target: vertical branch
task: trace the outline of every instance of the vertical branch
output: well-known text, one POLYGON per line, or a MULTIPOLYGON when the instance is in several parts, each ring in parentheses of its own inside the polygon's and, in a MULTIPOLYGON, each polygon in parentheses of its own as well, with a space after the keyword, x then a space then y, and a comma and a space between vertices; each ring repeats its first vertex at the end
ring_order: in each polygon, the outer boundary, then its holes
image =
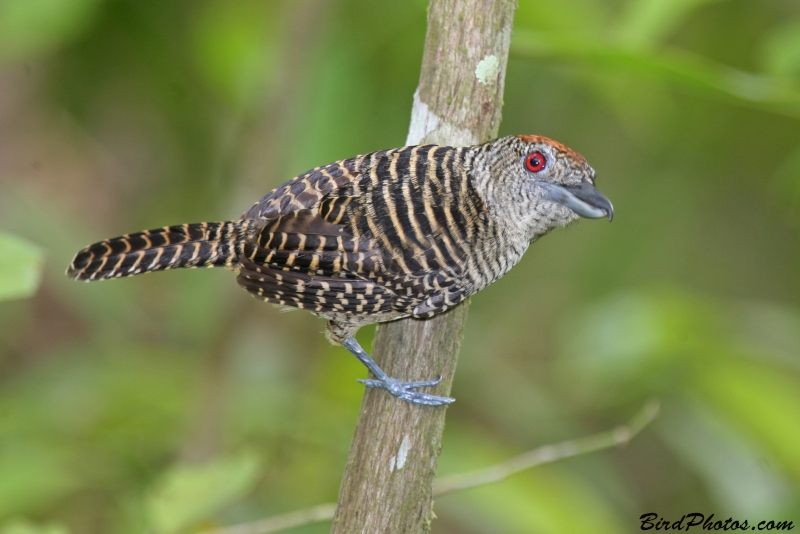
MULTIPOLYGON (((502 109, 504 79, 516 0, 430 0, 427 33, 419 86, 415 94, 408 144, 429 143, 445 145, 466 146, 486 141, 497 135, 502 109)), ((341 487, 332 534, 370 533, 408 533, 429 532, 432 518, 432 491, 441 444, 446 409, 416 406, 400 401, 380 390, 367 389, 341 487)), ((443 380, 431 393, 448 396, 452 384, 468 306, 464 303, 449 312, 425 321, 408 319, 379 326, 373 351, 377 361, 388 374, 403 380, 428 379, 441 373, 443 380)))

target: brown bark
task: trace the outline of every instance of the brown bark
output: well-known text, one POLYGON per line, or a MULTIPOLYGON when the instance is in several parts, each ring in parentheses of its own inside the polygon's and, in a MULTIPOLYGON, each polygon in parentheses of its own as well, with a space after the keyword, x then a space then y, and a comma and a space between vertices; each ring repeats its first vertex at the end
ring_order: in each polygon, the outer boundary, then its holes
MULTIPOLYGON (((448 145, 468 145, 486 141, 496 136, 500 122, 505 72, 516 0, 430 0, 428 26, 419 86, 415 95, 408 144, 429 143, 448 145)), ((377 534, 429 532, 432 518, 432 491, 441 444, 446 409, 411 405, 392 397, 384 391, 367 389, 342 483, 332 530, 334 534, 373 533, 377 534)), ((441 374, 443 378, 438 386, 427 391, 439 395, 448 395, 451 388, 469 303, 464 303, 449 312, 425 321, 409 319, 379 326, 373 350, 374 358, 388 374, 402 380, 428 379, 441 374)))

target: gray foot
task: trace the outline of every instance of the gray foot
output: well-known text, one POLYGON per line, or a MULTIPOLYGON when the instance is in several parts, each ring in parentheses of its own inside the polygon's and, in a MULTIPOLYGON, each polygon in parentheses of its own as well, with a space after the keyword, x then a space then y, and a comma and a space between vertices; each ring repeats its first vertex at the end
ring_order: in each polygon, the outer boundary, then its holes
POLYGON ((353 336, 345 340, 343 346, 362 362, 376 378, 359 380, 367 387, 384 389, 394 396, 407 402, 414 404, 430 406, 439 406, 452 403, 455 399, 449 397, 437 396, 414 391, 415 388, 436 386, 441 380, 441 376, 433 380, 409 382, 403 382, 387 375, 371 358, 357 342, 353 336))
POLYGON ((455 399, 454 398, 431 395, 414 391, 414 388, 421 387, 429 387, 438 384, 441 378, 434 380, 415 382, 404 382, 388 376, 386 379, 358 379, 367 387, 384 389, 394 396, 398 398, 414 404, 432 406, 439 406, 452 403, 455 399))

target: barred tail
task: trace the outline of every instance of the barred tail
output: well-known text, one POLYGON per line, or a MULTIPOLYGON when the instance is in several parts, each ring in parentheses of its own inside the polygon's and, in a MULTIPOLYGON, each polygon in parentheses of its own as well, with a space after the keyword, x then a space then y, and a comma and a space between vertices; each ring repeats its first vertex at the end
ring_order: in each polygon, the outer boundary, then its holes
POLYGON ((189 224, 165 227, 122 236, 95 243, 77 253, 66 273, 72 279, 90 281, 134 275, 145 272, 184 267, 202 267, 231 266, 238 261, 238 256, 242 253, 246 237, 254 228, 254 220, 241 220, 237 221, 189 224))

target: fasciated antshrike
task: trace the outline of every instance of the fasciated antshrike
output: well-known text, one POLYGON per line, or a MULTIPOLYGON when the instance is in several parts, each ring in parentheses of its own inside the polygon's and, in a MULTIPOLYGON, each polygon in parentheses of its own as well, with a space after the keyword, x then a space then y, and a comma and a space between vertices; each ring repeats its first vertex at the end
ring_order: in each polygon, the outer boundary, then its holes
POLYGON ((367 366, 375 378, 362 381, 415 404, 442 405, 454 400, 415 391, 418 387, 434 386, 439 379, 404 383, 385 374, 355 340, 354 335, 361 326, 405 317, 426 318, 441 313, 500 278, 519 261, 529 244, 555 228, 565 226, 580 217, 612 219, 613 205, 594 186, 595 172, 581 155, 556 141, 540 136, 507 136, 481 145, 460 148, 428 145, 404 147, 362 155, 318 167, 288 181, 267 194, 238 220, 164 227, 101 241, 77 253, 66 274, 77 280, 94 281, 180 267, 225 267, 236 271, 238 283, 257 298, 285 306, 305 309, 327 320, 327 338, 342 345, 367 366))

